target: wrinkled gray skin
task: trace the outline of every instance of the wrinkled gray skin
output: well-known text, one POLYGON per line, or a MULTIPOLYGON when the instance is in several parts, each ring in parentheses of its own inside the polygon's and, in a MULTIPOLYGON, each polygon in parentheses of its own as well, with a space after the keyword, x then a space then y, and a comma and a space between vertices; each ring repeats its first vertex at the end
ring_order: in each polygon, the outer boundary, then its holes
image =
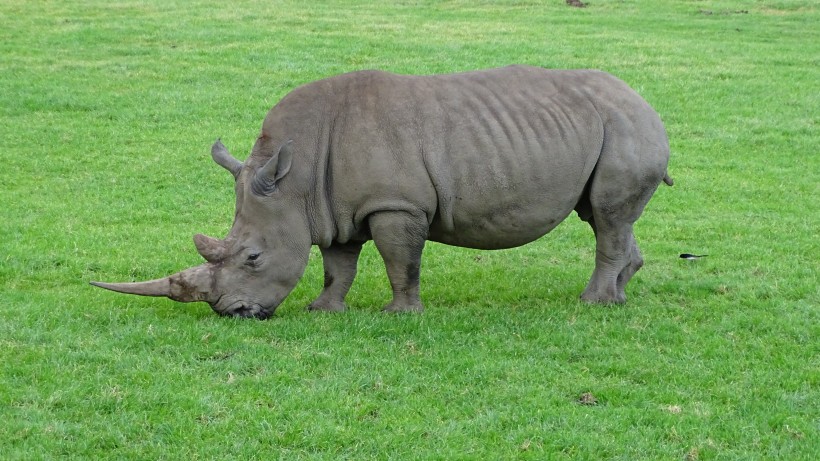
POLYGON ((502 249, 526 244, 549 232, 574 210, 591 226, 596 238, 595 269, 581 299, 598 303, 624 303, 624 286, 644 263, 633 236, 633 225, 662 180, 672 185, 666 171, 669 154, 668 139, 658 114, 637 94, 617 78, 599 71, 559 71, 523 66, 513 67, 441 76, 406 76, 374 71, 354 72, 311 83, 295 89, 269 111, 249 158, 243 163, 233 158, 219 141, 212 148, 213 159, 235 176, 236 212, 232 230, 223 241, 197 234, 194 240, 206 263, 162 279, 147 282, 95 285, 126 293, 168 297, 182 302, 205 301, 220 315, 265 318, 270 316, 303 275, 312 244, 320 247, 324 266, 325 288, 308 309, 341 312, 355 275, 362 243, 373 240, 385 263, 394 296, 385 311, 421 311, 419 276, 422 250, 426 240, 479 249, 502 249))

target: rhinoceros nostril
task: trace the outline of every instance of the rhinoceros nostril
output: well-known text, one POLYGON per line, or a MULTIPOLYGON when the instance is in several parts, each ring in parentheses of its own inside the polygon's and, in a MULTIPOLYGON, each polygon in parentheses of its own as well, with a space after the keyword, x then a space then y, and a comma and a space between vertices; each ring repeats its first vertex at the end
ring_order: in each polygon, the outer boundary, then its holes
POLYGON ((259 320, 266 320, 268 319, 272 316, 272 312, 268 312, 261 310, 254 314, 254 317, 259 320))

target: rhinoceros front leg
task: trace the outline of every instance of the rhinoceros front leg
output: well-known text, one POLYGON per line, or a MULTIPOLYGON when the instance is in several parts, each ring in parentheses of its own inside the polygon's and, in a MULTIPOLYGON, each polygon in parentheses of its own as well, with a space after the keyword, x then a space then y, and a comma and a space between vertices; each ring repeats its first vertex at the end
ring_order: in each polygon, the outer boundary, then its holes
POLYGON ((345 298, 352 284, 356 274, 358 258, 362 247, 362 242, 352 242, 345 244, 334 243, 329 247, 320 249, 322 255, 324 270, 324 287, 319 297, 308 306, 307 310, 341 312, 346 310, 345 298))
POLYGON ((406 212, 380 212, 372 214, 369 220, 370 231, 373 240, 384 261, 393 292, 393 300, 383 308, 385 312, 423 312, 423 306, 419 295, 420 271, 422 251, 428 234, 429 227, 425 216, 415 216, 406 212))

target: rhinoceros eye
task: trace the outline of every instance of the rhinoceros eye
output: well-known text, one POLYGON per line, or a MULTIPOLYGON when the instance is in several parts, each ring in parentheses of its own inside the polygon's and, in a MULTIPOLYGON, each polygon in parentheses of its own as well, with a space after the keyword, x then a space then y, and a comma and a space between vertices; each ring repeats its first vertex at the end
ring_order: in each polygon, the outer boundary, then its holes
POLYGON ((258 265, 258 261, 257 261, 261 254, 262 253, 252 253, 248 255, 248 256, 245 264, 249 266, 254 267, 258 265))

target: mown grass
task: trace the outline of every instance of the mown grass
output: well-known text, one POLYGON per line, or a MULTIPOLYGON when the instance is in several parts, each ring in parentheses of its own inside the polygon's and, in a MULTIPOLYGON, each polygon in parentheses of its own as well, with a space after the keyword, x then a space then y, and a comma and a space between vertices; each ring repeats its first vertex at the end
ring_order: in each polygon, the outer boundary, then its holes
POLYGON ((19 2, 0 0, 0 199, 0 452, 3 458, 259 459, 817 459, 820 454, 820 334, 818 308, 818 139, 820 12, 811 1, 592 1, 588 9, 569 8, 562 2, 406 2, 376 5, 365 2, 19 2), (548 236, 526 247, 502 252, 482 252, 428 244, 421 281, 427 312, 418 316, 384 316, 377 311, 389 296, 383 265, 371 245, 365 249, 346 315, 313 315, 302 310, 320 290, 322 273, 318 252, 299 286, 269 322, 218 319, 205 305, 121 296, 88 287, 88 280, 148 279, 200 263, 189 237, 197 231, 222 237, 230 227, 233 211, 232 179, 208 159, 209 144, 218 136, 241 158, 249 150, 266 110, 296 85, 329 75, 368 67, 422 75, 512 64, 565 68, 600 68, 620 76, 645 96, 664 118, 674 150, 670 170, 677 185, 659 190, 636 229, 647 264, 628 287, 629 304, 621 307, 589 307, 576 300, 592 270, 593 238, 574 216, 548 236), (696 263, 677 259, 681 251, 711 254, 696 263), (598 405, 579 405, 583 393, 592 393, 598 405))

